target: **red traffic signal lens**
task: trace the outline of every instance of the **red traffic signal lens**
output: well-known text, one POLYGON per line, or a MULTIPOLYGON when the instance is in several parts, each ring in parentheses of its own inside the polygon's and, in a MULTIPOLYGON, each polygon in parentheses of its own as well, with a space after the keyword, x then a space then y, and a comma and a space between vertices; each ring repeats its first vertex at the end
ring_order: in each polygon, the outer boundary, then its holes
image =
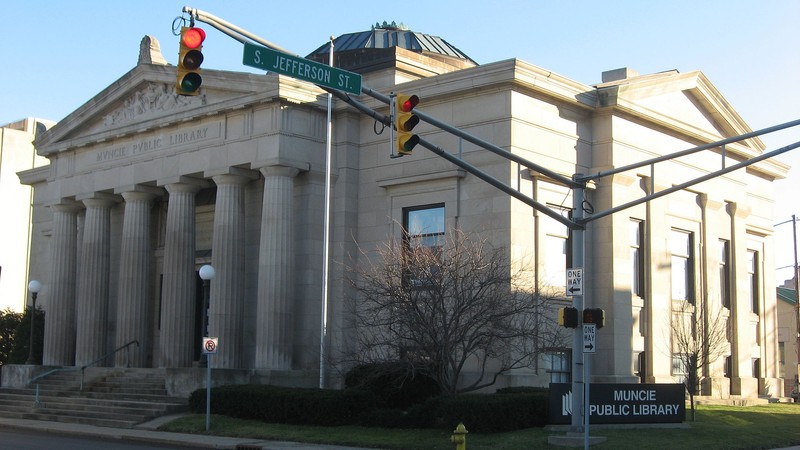
POLYGON ((202 52, 198 50, 189 50, 183 57, 181 63, 184 68, 190 70, 195 70, 199 68, 202 63, 204 58, 202 52))
POLYGON ((205 39, 206 35, 205 31, 200 28, 193 27, 185 30, 181 38, 183 45, 191 49, 195 49, 200 47, 205 39))
POLYGON ((400 103, 400 110, 403 112, 410 112, 419 102, 419 97, 416 95, 411 95, 400 103))

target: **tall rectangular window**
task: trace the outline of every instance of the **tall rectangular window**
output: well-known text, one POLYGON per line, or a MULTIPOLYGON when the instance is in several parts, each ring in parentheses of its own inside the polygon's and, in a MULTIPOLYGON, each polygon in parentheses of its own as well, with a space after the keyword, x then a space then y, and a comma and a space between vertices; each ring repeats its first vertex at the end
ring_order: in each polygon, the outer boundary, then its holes
POLYGON ((550 383, 567 383, 571 382, 571 350, 555 350, 547 353, 546 356, 546 363, 549 367, 546 369, 550 374, 550 383))
POLYGON ((721 305, 726 308, 730 308, 730 294, 731 290, 730 285, 731 281, 729 259, 730 261, 730 242, 726 240, 720 240, 719 271, 720 295, 721 305))
MULTIPOLYGON (((444 244, 445 230, 445 216, 444 205, 438 204, 407 208, 403 210, 403 243, 405 252, 430 252, 437 255, 444 244)), ((426 283, 420 277, 410 275, 404 280, 411 286, 419 286, 426 283)))
POLYGON ((644 266, 644 259, 643 238, 644 232, 643 221, 636 219, 631 219, 629 227, 630 254, 632 275, 631 286, 631 293, 642 298, 644 297, 644 285, 645 281, 644 266))
POLYGON ((569 237, 569 229, 563 224, 551 218, 548 217, 543 219, 543 226, 545 235, 544 244, 544 253, 542 256, 544 263, 543 272, 543 279, 545 283, 553 286, 566 285, 566 269, 571 266, 571 253, 570 249, 571 243, 569 237))
POLYGON ((751 312, 758 314, 759 312, 759 305, 760 301, 759 290, 760 281, 759 272, 759 256, 758 251, 748 250, 748 261, 747 265, 748 271, 748 283, 751 312))
POLYGON ((690 303, 694 303, 694 269, 693 244, 692 233, 681 230, 673 229, 671 235, 671 280, 672 284, 671 288, 673 300, 682 300, 690 303))

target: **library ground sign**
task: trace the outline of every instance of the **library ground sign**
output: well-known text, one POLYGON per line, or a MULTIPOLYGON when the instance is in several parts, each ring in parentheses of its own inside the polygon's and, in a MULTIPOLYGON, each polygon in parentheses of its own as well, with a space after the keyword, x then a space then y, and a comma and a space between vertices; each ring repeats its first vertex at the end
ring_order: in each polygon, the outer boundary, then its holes
MULTIPOLYGON (((590 385, 590 400, 589 409, 590 424, 666 423, 682 423, 685 419, 685 389, 683 384, 594 384, 590 385)), ((571 424, 572 397, 571 384, 565 383, 552 383, 550 387, 549 423, 554 424, 571 424)))

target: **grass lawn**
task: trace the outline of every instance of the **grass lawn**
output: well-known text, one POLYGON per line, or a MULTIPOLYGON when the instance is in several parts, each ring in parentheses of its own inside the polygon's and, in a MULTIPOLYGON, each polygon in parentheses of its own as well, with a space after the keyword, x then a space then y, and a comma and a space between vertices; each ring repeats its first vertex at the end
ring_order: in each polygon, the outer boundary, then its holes
MULTIPOLYGON (((697 421, 690 423, 690 429, 639 428, 635 429, 611 429, 600 426, 590 428, 592 436, 606 436, 608 441, 591 448, 604 449, 636 450, 649 449, 767 449, 800 444, 800 404, 769 404, 771 405, 740 407, 734 406, 697 406, 697 421)), ((454 446, 448 441, 452 430, 405 430, 353 427, 333 427, 292 426, 234 419, 222 416, 212 416, 212 426, 208 434, 315 443, 322 443, 391 449, 453 450, 454 446)), ((547 437, 564 433, 535 428, 508 433, 467 435, 467 448, 471 450, 484 449, 528 450, 534 448, 562 448, 547 445, 547 437)), ((205 416, 201 414, 180 418, 161 427, 162 431, 181 432, 199 434, 205 433, 205 416)))

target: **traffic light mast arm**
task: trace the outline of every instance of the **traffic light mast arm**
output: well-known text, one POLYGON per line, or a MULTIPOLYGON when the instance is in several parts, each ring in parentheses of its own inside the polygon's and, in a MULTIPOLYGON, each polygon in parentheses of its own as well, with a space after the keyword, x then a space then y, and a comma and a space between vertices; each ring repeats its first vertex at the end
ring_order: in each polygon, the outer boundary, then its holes
MULTIPOLYGON (((611 215, 615 213, 632 207, 673 193, 703 182, 740 169, 800 147, 800 141, 786 146, 760 155, 730 166, 683 183, 674 185, 670 187, 643 197, 601 212, 595 212, 590 216, 578 222, 584 224, 611 215)), ((800 125, 800 120, 778 125, 780 127, 800 125)), ((667 159, 659 158, 660 162, 667 159)), ((675 156, 670 155, 671 158, 675 156)))
POLYGON ((194 8, 188 6, 184 6, 182 11, 188 14, 193 18, 212 26, 216 29, 233 38, 241 43, 245 43, 249 39, 272 49, 293 55, 297 54, 284 49, 249 32, 207 12, 194 8))

